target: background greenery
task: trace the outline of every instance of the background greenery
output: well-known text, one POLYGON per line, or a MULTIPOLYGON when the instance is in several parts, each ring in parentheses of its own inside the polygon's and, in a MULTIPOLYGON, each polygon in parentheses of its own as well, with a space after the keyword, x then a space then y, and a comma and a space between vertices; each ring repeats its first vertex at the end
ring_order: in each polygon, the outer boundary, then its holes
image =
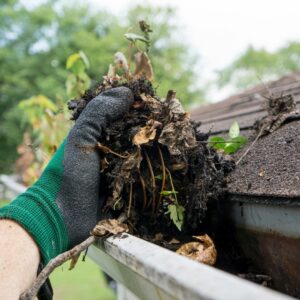
MULTIPOLYGON (((127 51, 128 41, 123 38, 123 34, 140 19, 144 19, 151 23, 154 30, 153 37, 153 42, 150 54, 155 72, 155 85, 159 94, 163 97, 168 89, 175 88, 183 103, 187 106, 195 102, 202 103, 205 98, 205 87, 198 85, 201 80, 201 70, 199 70, 198 59, 190 48, 180 27, 177 23, 174 9, 145 6, 136 6, 127 11, 124 18, 120 19, 104 11, 91 10, 85 2, 52 0, 38 1, 39 5, 29 8, 23 5, 26 1, 14 0, 1 0, 0 5, 0 156, 0 173, 8 173, 13 171, 14 162, 17 158, 16 148, 21 142, 26 126, 23 116, 17 105, 19 101, 35 95, 42 94, 53 100, 59 99, 64 106, 68 99, 66 94, 65 83, 68 73, 65 67, 67 57, 71 54, 83 50, 91 62, 88 74, 92 80, 92 85, 101 80, 102 76, 106 74, 108 65, 112 62, 114 53, 118 51, 127 51)), ((300 68, 300 42, 291 42, 277 51, 270 53, 264 49, 256 49, 250 46, 246 51, 229 66, 218 72, 217 83, 220 88, 230 85, 237 91, 260 83, 260 78, 264 81, 276 78, 300 68)))
POLYGON ((18 0, 5 0, 0 2, 0 145, 0 173, 11 171, 16 157, 16 147, 21 141, 25 127, 22 115, 17 107, 17 103, 21 100, 40 93, 51 99, 62 98, 65 104, 68 100, 65 90, 65 81, 68 73, 65 67, 67 57, 71 54, 80 50, 84 51, 90 61, 89 75, 93 80, 92 84, 101 80, 103 75, 107 73, 108 64, 113 61, 113 55, 118 51, 127 51, 128 41, 122 36, 131 26, 141 19, 149 20, 154 30, 150 55, 155 73, 155 85, 160 95, 164 96, 169 88, 175 88, 185 104, 203 100, 203 91, 194 83, 199 74, 195 72, 196 59, 180 36, 180 30, 174 21, 174 12, 172 8, 135 7, 128 11, 122 22, 114 16, 102 11, 91 11, 88 6, 83 4, 79 5, 72 1, 63 5, 62 1, 46 0, 42 4, 30 9, 25 6, 18 0))
POLYGON ((69 264, 68 262, 54 271, 50 278, 53 286, 54 292, 54 300, 115 300, 116 297, 112 291, 108 287, 103 274, 97 266, 97 265, 87 258, 85 262, 79 261, 76 266, 72 271, 68 271, 69 264))
POLYGON ((294 71, 299 70, 300 66, 300 42, 290 42, 272 53, 264 49, 256 49, 250 45, 240 57, 239 57, 229 66, 218 72, 218 82, 220 88, 228 85, 234 86, 236 91, 239 91, 259 84, 263 81, 266 82, 280 78, 282 76, 294 71))

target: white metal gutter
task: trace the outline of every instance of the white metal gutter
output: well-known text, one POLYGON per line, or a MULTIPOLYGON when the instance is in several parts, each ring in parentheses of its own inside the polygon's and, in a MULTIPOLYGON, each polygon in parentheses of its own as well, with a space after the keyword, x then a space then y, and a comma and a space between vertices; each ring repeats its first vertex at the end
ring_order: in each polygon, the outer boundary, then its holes
POLYGON ((260 299, 269 300, 275 300, 294 299, 290 297, 242 279, 212 267, 202 264, 193 261, 168 250, 128 234, 123 234, 118 237, 111 237, 104 241, 90 247, 87 255, 94 261, 108 274, 117 281, 124 285, 142 300, 167 299, 165 300, 175 299, 194 300, 199 299, 208 300, 256 300, 260 299))
MULTIPOLYGON (((176 299, 193 300, 281 300, 295 299, 285 295, 263 287, 212 267, 202 264, 193 261, 168 250, 128 234, 123 234, 116 237, 110 237, 104 241, 100 241, 89 248, 88 255, 99 267, 113 278, 135 294, 139 299, 146 300, 172 300, 176 299)), ((4 192, 16 196, 20 193, 25 191, 27 188, 17 183, 12 176, 0 175, 0 183, 3 187, 4 192)))

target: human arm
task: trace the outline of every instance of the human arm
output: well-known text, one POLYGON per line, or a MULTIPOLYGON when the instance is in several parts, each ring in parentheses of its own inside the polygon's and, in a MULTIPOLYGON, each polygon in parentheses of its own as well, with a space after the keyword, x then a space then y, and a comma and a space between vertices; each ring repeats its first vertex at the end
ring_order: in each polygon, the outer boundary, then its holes
POLYGON ((0 279, 0 299, 4 299, 17 300, 22 292, 28 288, 36 276, 40 258, 39 250, 36 244, 30 235, 17 223, 11 220, 0 220, 0 279))

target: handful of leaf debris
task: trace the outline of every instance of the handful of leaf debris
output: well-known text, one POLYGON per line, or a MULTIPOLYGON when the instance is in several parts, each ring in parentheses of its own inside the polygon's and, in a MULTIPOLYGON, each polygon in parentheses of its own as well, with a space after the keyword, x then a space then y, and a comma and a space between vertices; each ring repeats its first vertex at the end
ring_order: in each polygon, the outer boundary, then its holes
POLYGON ((75 119, 80 114, 78 107, 82 111, 89 100, 104 90, 117 86, 126 86, 131 89, 134 95, 134 102, 128 114, 122 119, 108 126, 97 146, 101 159, 101 177, 102 187, 101 194, 106 196, 106 201, 102 211, 109 217, 117 218, 122 214, 126 216, 127 221, 131 226, 132 230, 141 234, 153 234, 157 232, 166 232, 170 233, 180 230, 189 230, 198 229, 204 218, 207 207, 207 203, 210 199, 217 198, 222 191, 223 179, 223 167, 217 154, 203 142, 204 135, 197 131, 197 124, 193 124, 190 119, 189 114, 184 111, 174 91, 170 91, 163 102, 155 94, 151 84, 146 78, 131 79, 125 82, 115 78, 107 78, 93 93, 85 94, 74 113, 75 119))
POLYGON ((185 112, 174 91, 169 91, 164 102, 157 96, 152 85, 153 73, 150 60, 147 54, 150 45, 149 36, 151 30, 149 25, 142 21, 139 26, 145 36, 126 33, 126 37, 130 42, 130 52, 131 56, 137 41, 145 43, 147 49, 144 51, 137 47, 135 58, 135 70, 131 72, 130 65, 123 54, 118 52, 115 57, 115 65, 110 65, 109 70, 103 81, 92 91, 88 91, 79 99, 71 101, 69 106, 73 111, 73 118, 76 120, 88 102, 100 93, 108 89, 119 86, 126 86, 133 92, 134 102, 128 114, 122 119, 108 126, 97 146, 101 159, 101 193, 106 199, 103 209, 103 214, 109 218, 126 217, 128 223, 133 231, 143 236, 152 235, 158 232, 175 234, 181 231, 199 230, 199 227, 204 219, 208 201, 215 199, 223 192, 223 181, 224 169, 222 161, 214 149, 207 147, 206 141, 207 135, 201 134, 197 129, 199 124, 195 124, 190 120, 189 113, 185 112))

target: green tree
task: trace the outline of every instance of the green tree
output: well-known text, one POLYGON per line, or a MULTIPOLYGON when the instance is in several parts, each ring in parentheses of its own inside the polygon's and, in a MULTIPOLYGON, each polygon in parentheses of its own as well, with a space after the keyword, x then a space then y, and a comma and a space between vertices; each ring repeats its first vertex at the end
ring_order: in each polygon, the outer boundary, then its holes
POLYGON ((174 19, 174 10, 167 8, 155 8, 139 6, 129 10, 124 22, 105 12, 92 10, 85 4, 80 4, 73 2, 64 5, 62 1, 49 0, 31 8, 26 7, 18 0, 5 0, 0 2, 0 145, 0 172, 9 171, 16 157, 16 147, 21 141, 25 127, 22 123, 22 116, 17 107, 18 102, 34 95, 42 94, 51 99, 60 98, 67 102, 68 98, 66 94, 65 83, 68 73, 66 69, 66 60, 69 55, 82 50, 87 56, 90 62, 89 75, 92 80, 92 85, 102 80, 102 76, 107 73, 108 66, 113 60, 114 53, 118 51, 126 52, 128 48, 128 42, 123 36, 129 27, 141 18, 148 20, 154 27, 153 44, 150 52, 155 74, 155 83, 161 96, 165 96, 167 89, 176 89, 179 96, 186 104, 203 100, 203 92, 195 83, 196 72, 193 68, 196 59, 190 53, 188 45, 182 42, 183 38, 177 38, 181 31, 170 21, 174 19))
POLYGON ((251 46, 238 58, 229 66, 218 72, 218 82, 220 87, 227 85, 231 85, 240 90, 262 83, 261 80, 266 81, 277 79, 284 75, 297 70, 300 69, 300 42, 291 42, 284 46, 273 52, 269 52, 264 49, 256 49, 251 46))

